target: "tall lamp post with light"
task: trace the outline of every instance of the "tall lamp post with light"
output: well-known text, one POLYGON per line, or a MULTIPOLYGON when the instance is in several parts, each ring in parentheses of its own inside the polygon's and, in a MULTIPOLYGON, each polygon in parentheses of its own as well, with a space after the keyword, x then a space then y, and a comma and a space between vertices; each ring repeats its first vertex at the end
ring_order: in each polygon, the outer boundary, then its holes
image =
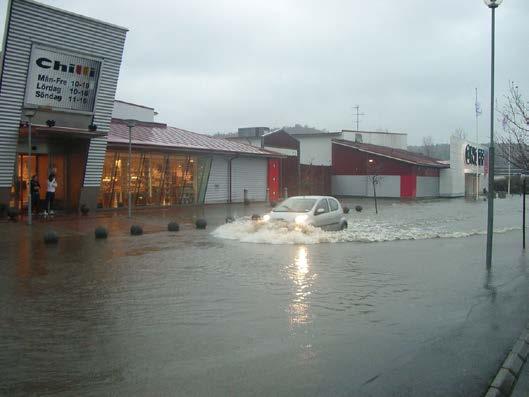
POLYGON ((128 218, 132 218, 132 209, 131 186, 131 150, 132 132, 132 128, 136 126, 137 121, 132 119, 125 120, 125 121, 128 128, 129 135, 128 150, 128 167, 127 165, 128 171, 128 218))
POLYGON ((27 187, 28 193, 28 225, 32 225, 32 206, 31 185, 31 181, 32 177, 31 172, 31 167, 32 145, 32 119, 35 115, 37 111, 37 106, 27 106, 23 108, 23 115, 27 118, 28 122, 28 155, 27 166, 28 178, 29 178, 27 187))
POLYGON ((491 91, 490 124, 489 164, 488 199, 487 233, 486 262, 487 269, 491 269, 492 259, 493 226, 494 206, 494 159, 495 155, 494 138, 494 77, 495 73, 494 69, 495 63, 495 9, 501 4, 503 0, 484 0, 484 2, 491 10, 491 91))

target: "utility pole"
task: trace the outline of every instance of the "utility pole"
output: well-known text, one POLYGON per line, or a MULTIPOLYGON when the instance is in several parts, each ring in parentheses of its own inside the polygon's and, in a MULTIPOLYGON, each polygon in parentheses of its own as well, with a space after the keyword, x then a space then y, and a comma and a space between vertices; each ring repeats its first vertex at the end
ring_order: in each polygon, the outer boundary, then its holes
POLYGON ((359 105, 357 105, 352 108, 356 110, 356 115, 355 113, 356 119, 356 131, 359 131, 359 116, 363 116, 367 114, 361 113, 359 113, 359 105))

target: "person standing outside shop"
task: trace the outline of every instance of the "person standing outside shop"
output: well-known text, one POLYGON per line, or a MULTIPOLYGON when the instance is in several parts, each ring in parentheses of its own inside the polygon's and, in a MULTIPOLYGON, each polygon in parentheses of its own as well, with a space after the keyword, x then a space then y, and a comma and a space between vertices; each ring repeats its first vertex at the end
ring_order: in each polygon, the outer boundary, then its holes
POLYGON ((30 191, 31 195, 32 211, 33 211, 38 214, 39 210, 40 198, 40 184, 39 184, 37 175, 33 175, 30 182, 30 191))
POLYGON ((53 203, 55 196, 55 192, 57 187, 57 183, 56 179, 55 170, 53 169, 48 178, 47 185, 46 202, 46 206, 44 212, 45 215, 49 215, 48 214, 52 215, 54 214, 53 207, 53 203))

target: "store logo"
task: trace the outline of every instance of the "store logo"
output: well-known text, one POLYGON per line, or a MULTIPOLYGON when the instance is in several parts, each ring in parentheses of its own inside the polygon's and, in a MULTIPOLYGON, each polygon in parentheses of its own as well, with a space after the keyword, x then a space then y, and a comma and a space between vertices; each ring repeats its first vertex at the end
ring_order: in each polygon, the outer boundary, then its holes
POLYGON ((477 149, 477 148, 470 145, 466 145, 465 150, 465 160, 466 164, 469 164, 474 165, 479 164, 481 167, 484 163, 485 151, 482 149, 477 149))
POLYGON ((36 60, 36 64, 40 67, 45 69, 49 69, 53 68, 53 70, 74 74, 86 76, 93 78, 96 73, 96 69, 92 67, 86 66, 79 64, 64 64, 57 60, 53 61, 45 57, 41 57, 36 60))

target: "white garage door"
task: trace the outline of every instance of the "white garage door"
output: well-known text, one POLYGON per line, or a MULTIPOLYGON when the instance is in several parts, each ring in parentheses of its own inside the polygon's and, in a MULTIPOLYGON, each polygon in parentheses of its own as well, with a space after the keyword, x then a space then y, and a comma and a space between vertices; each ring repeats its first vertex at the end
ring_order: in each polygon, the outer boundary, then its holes
POLYGON ((223 156, 213 156, 211 167, 205 198, 205 203, 224 203, 228 202, 228 158, 223 156))
POLYGON ((267 175, 267 159, 257 158, 241 158, 237 158, 232 161, 232 202, 242 202, 244 197, 243 194, 245 188, 248 192, 248 199, 251 201, 266 201, 267 175))

